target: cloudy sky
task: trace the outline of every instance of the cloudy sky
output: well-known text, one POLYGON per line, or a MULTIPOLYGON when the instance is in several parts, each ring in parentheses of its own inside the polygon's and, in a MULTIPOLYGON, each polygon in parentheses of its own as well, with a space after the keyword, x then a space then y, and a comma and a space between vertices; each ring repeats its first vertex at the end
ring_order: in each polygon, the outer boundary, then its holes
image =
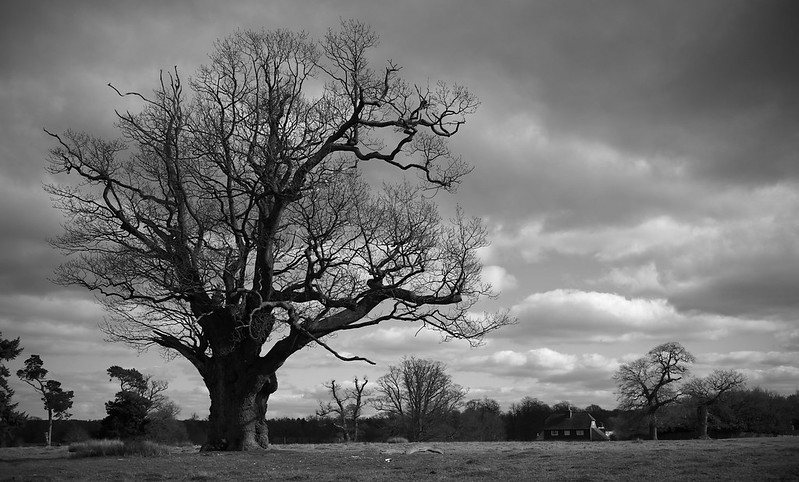
MULTIPOLYGON (((50 139, 43 131, 83 130, 113 138, 114 109, 127 108, 106 84, 149 93, 161 70, 176 66, 187 75, 207 60, 213 41, 240 28, 305 30, 317 37, 344 17, 368 21, 383 38, 376 57, 397 61, 409 82, 443 79, 467 85, 481 100, 482 106, 452 147, 476 168, 455 195, 441 197, 442 206, 458 204, 487 223, 492 246, 482 252, 486 277, 502 294, 482 307, 510 309, 519 323, 490 335, 478 349, 458 342, 440 344, 438 335, 397 324, 343 334, 330 341, 337 349, 374 359, 378 366, 340 362, 319 348, 300 351, 280 371, 281 388, 270 400, 271 416, 312 415, 326 380, 366 375, 373 381, 407 354, 446 362, 456 382, 470 389, 469 398, 494 397, 505 409, 525 396, 612 408, 616 403, 611 375, 619 366, 663 342, 678 341, 698 357, 694 372, 702 376, 716 367, 745 372, 750 383, 788 395, 799 389, 799 86, 799 1, 493 1, 400 1, 281 1, 193 2, 5 1, 0 26, 0 330, 5 338, 21 337, 25 352, 7 365, 15 372, 29 354, 40 354, 54 377, 75 392, 74 418, 101 418, 116 389, 104 372, 109 365, 133 367, 171 383, 167 394, 183 408, 183 415, 207 415, 209 400, 200 378, 186 361, 165 361, 156 350, 140 355, 124 345, 105 343, 98 327, 104 316, 90 294, 53 285, 47 278, 64 258, 45 241, 60 232, 61 217, 41 187, 50 139)), ((33 415, 45 416, 37 396, 26 386, 12 379, 21 408, 33 415)))

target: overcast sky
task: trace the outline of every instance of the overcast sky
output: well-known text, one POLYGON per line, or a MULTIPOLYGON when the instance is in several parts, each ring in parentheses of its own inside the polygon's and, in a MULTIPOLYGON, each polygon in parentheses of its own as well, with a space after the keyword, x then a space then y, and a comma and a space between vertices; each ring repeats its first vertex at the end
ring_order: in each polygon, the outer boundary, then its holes
MULTIPOLYGON (((694 373, 701 376, 716 368, 742 370, 752 385, 789 395, 799 389, 799 34, 799 1, 490 1, 392 1, 71 2, 5 1, 0 26, 0 330, 5 338, 19 338, 26 351, 8 365, 14 373, 31 353, 41 355, 52 376, 75 393, 74 418, 100 418, 117 389, 104 372, 111 364, 134 368, 170 383, 167 394, 183 408, 182 416, 207 415, 209 400, 199 376, 187 361, 165 361, 156 350, 140 355, 127 346, 105 342, 98 326, 105 316, 87 292, 55 286, 47 278, 64 258, 45 241, 60 232, 61 216, 42 189, 50 131, 81 130, 113 138, 114 109, 128 108, 106 84, 147 93, 156 86, 159 70, 177 67, 187 76, 206 61, 214 41, 241 28, 305 30, 317 37, 345 17, 368 21, 382 37, 376 58, 397 61, 406 80, 422 84, 439 79, 466 85, 481 99, 481 107, 451 146, 476 168, 455 194, 441 197, 441 205, 461 204, 468 213, 485 219, 493 245, 482 252, 486 277, 502 294, 483 308, 509 308, 519 323, 490 335, 479 349, 457 342, 441 344, 437 334, 398 324, 351 332, 329 341, 337 349, 376 360, 377 366, 341 362, 319 348, 297 352, 278 373, 281 388, 270 399, 270 417, 312 415, 326 381, 366 375, 373 381, 406 354, 443 361, 457 382, 470 390, 468 398, 496 398, 504 409, 528 395, 552 404, 566 399, 581 407, 594 403, 608 409, 616 406, 612 374, 618 367, 663 342, 678 341, 697 357, 694 373)), ((39 397, 13 377, 20 408, 35 416, 45 416, 39 397)))

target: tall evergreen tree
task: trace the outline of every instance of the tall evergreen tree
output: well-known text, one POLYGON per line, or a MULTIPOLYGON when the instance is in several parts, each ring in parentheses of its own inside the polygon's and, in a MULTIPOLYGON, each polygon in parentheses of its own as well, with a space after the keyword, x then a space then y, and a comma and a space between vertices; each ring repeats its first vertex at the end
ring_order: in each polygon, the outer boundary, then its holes
POLYGON ((14 394, 14 390, 8 385, 8 379, 10 372, 4 363, 14 359, 24 350, 18 346, 20 342, 19 338, 13 339, 4 339, 0 331, 0 446, 4 446, 11 440, 11 430, 25 420, 25 415, 16 411, 17 403, 12 403, 11 399, 14 394))

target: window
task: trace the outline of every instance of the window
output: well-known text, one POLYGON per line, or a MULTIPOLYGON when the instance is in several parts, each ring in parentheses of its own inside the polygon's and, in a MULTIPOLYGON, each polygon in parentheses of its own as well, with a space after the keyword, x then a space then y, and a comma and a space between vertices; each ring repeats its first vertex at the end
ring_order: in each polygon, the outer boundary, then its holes
POLYGON ((579 436, 583 436, 584 434, 584 430, 576 430, 576 435, 579 436))
POLYGON ((564 430, 564 436, 569 436, 570 434, 570 430, 564 430))
POLYGON ((551 433, 552 436, 558 436, 558 431, 556 430, 552 430, 551 433))

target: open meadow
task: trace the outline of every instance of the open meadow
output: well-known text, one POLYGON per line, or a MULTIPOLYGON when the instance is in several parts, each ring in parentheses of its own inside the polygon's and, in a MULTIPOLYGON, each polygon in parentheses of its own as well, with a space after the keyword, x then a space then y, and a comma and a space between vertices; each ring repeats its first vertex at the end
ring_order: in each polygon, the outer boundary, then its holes
POLYGON ((105 457, 73 458, 65 447, 46 448, 34 447, 0 449, 0 480, 65 480, 134 481, 186 480, 203 481, 224 480, 343 481, 537 480, 799 480, 799 437, 770 437, 745 439, 617 442, 514 442, 402 444, 359 444, 279 445, 267 451, 238 453, 198 453, 196 447, 175 448, 167 455, 151 457, 105 457))

